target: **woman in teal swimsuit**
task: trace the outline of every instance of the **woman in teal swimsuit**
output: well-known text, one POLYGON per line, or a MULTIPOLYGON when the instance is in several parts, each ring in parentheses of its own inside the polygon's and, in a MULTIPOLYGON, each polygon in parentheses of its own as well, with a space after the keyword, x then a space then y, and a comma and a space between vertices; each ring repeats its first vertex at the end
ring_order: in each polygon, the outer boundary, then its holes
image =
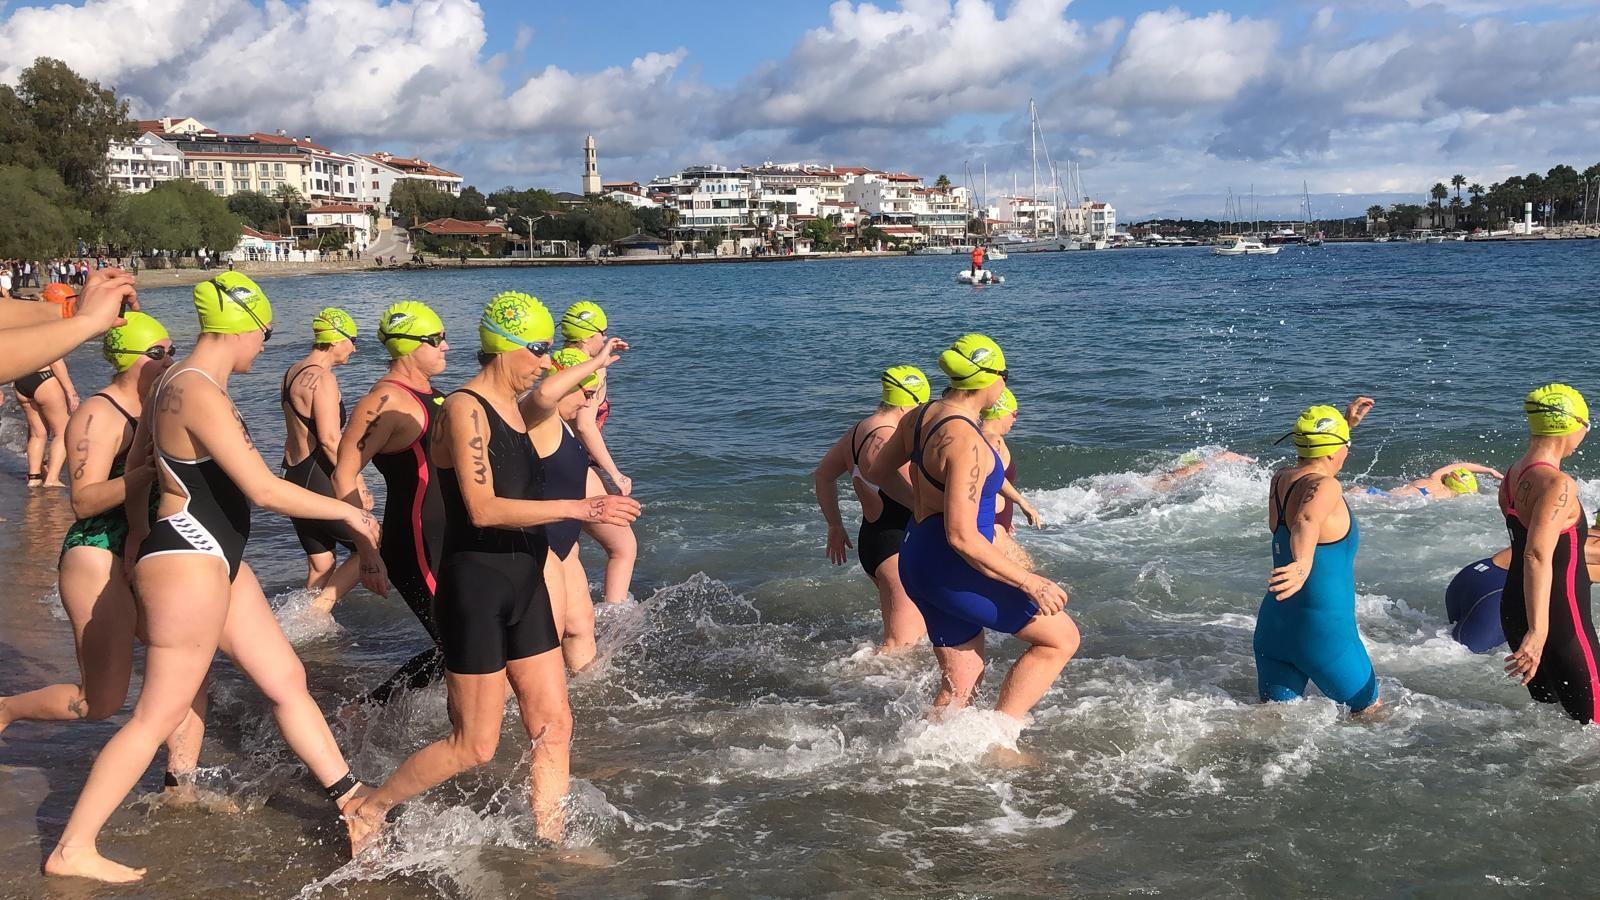
MULTIPOLYGON (((121 562, 128 525, 124 512, 125 498, 149 493, 152 473, 147 462, 126 468, 143 400, 150 386, 172 363, 174 349, 166 331, 157 320, 138 311, 125 313, 126 324, 106 332, 103 354, 117 372, 105 389, 85 400, 71 416, 65 431, 72 476, 71 501, 78 518, 66 533, 59 562, 60 595, 73 629, 81 677, 78 684, 58 684, 0 700, 0 731, 16 720, 52 721, 101 720, 120 710, 125 700, 131 675, 137 611, 121 562)), ((202 711, 193 711, 168 739, 167 786, 188 782, 197 762, 203 730, 202 711)))

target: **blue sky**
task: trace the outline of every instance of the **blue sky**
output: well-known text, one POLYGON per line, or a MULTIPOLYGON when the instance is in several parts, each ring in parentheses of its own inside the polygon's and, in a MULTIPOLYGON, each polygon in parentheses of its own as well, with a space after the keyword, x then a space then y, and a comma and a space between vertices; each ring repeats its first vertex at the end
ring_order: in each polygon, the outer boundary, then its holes
POLYGON ((187 114, 223 130, 289 130, 349 151, 387 150, 425 155, 487 190, 507 184, 576 189, 583 135, 595 133, 606 180, 645 180, 686 164, 800 161, 869 165, 933 176, 988 166, 992 185, 1028 178, 1026 106, 1035 97, 1053 158, 1078 162, 1090 193, 1116 204, 1126 218, 1153 213, 1220 214, 1225 191, 1254 188, 1267 215, 1291 214, 1306 181, 1320 209, 1356 214, 1372 200, 1415 196, 1458 171, 1484 184, 1565 161, 1585 167, 1600 160, 1600 7, 1598 0, 1303 0, 1157 3, 1102 0, 906 0, 878 3, 520 3, 490 0, 85 0, 0 4, 0 80, 9 80, 44 48, 129 97, 136 115, 187 114))

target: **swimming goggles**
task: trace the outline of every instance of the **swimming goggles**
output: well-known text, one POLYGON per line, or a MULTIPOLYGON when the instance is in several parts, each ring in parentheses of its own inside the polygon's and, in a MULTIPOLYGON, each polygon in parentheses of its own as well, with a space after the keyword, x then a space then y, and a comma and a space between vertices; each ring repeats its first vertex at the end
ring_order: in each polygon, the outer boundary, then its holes
POLYGON ((505 339, 526 349, 535 356, 548 356, 554 344, 551 340, 528 341, 507 331, 488 319, 487 314, 480 322, 480 326, 505 339))
POLYGON ((403 339, 425 344, 437 348, 445 342, 446 338, 445 332, 440 332, 422 336, 399 333, 391 333, 383 336, 384 341, 403 339))
POLYGON ((240 287, 230 289, 221 284, 217 279, 209 280, 220 297, 225 297, 240 305, 263 333, 263 343, 269 342, 272 336, 273 330, 270 324, 263 321, 250 307, 246 298, 250 297, 252 293, 248 288, 240 287))
POLYGON ((1586 430, 1591 428, 1590 421, 1556 405, 1534 402, 1524 402, 1524 410, 1526 414, 1536 414, 1541 413, 1569 417, 1576 421, 1586 430))
POLYGON ((118 355, 130 355, 143 356, 156 361, 168 358, 175 358, 178 351, 176 345, 167 347, 155 346, 142 350, 122 349, 113 349, 109 352, 118 355))
MULTIPOLYGON (((1306 434, 1305 437, 1319 439, 1318 442, 1308 444, 1306 449, 1331 446, 1348 445, 1352 442, 1347 438, 1341 438, 1336 435, 1325 433, 1306 434)), ((1296 430, 1292 430, 1273 442, 1274 447, 1297 435, 1296 430)))
MULTIPOLYGON (((915 401, 919 396, 918 391, 909 386, 889 373, 885 372, 881 377, 882 383, 886 385, 900 390, 904 392, 915 401)), ((924 391, 929 390, 924 383, 923 388, 924 391)))

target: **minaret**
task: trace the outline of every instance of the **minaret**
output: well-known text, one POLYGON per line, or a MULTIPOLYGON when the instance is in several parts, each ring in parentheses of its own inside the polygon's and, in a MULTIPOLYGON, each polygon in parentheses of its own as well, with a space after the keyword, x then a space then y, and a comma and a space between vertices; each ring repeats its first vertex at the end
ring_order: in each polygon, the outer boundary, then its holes
POLYGON ((592 134, 587 136, 584 151, 585 162, 582 183, 582 193, 587 196, 598 195, 601 191, 601 182, 597 165, 597 153, 594 139, 592 134))

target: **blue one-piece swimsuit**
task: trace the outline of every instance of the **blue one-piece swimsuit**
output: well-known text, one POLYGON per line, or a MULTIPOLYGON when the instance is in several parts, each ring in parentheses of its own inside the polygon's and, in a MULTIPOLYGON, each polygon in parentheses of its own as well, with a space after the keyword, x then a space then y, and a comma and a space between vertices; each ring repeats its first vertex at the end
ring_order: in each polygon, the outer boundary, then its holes
MULTIPOLYGON (((1317 545, 1308 579, 1297 593, 1279 602, 1270 591, 1261 602, 1254 638, 1259 694, 1263 701, 1289 701, 1303 696, 1309 678, 1328 697, 1357 711, 1371 705, 1378 698, 1375 674, 1356 625, 1353 566, 1359 545, 1359 529, 1352 513, 1349 532, 1343 539, 1317 545)), ((1290 530, 1284 518, 1288 500, 1300 481, 1293 483, 1278 506, 1278 516, 1272 542, 1274 567, 1286 565, 1293 561, 1290 530)))
MULTIPOLYGON (((923 615, 931 642, 937 647, 957 646, 971 640, 986 628, 1013 634, 1025 627, 1038 614, 1038 607, 1019 589, 979 573, 947 543, 944 514, 936 514, 910 524, 899 557, 899 574, 908 595, 923 615)), ((995 457, 993 468, 981 488, 976 524, 981 534, 992 543, 994 538, 996 497, 1005 480, 1004 468, 997 453, 990 447, 995 457)), ((922 449, 926 440, 952 419, 965 422, 981 433, 980 425, 963 416, 950 416, 940 420, 923 435, 919 413, 911 457, 922 477, 943 492, 945 486, 923 466, 922 449)))

